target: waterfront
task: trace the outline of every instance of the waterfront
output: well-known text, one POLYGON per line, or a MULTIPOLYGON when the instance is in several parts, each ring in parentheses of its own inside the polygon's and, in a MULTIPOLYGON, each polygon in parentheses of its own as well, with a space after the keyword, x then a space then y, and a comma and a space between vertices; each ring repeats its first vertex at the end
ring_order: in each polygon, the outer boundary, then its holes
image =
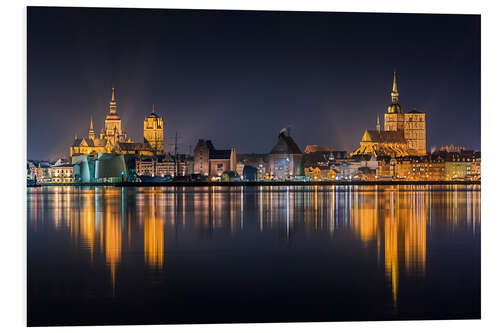
POLYGON ((80 324, 119 324, 360 320, 480 318, 480 270, 481 198, 480 185, 393 185, 385 186, 179 187, 29 187, 27 196, 28 232, 28 324, 33 325, 80 324))

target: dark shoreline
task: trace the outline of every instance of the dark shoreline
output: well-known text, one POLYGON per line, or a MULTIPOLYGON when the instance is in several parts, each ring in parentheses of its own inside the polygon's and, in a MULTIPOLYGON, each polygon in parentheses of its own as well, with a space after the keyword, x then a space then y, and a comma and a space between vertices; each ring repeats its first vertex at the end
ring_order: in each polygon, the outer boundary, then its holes
POLYGON ((351 185, 360 186, 387 185, 481 185, 481 181, 315 181, 272 181, 218 182, 198 181, 200 182, 147 182, 137 183, 133 182, 113 183, 53 183, 30 185, 26 187, 59 186, 72 186, 76 187, 89 186, 104 186, 127 187, 189 187, 200 186, 219 187, 256 186, 330 186, 334 185, 341 186, 347 186, 351 185))

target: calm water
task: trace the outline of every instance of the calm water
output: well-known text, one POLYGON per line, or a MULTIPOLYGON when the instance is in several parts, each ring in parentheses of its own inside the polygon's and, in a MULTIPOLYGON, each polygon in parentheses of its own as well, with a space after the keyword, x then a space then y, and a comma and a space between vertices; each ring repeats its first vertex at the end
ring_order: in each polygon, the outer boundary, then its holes
POLYGON ((292 187, 211 188, 205 187, 168 188, 56 187, 29 188, 27 197, 28 235, 28 325, 187 323, 297 321, 480 318, 480 215, 481 195, 479 186, 352 186, 292 187))

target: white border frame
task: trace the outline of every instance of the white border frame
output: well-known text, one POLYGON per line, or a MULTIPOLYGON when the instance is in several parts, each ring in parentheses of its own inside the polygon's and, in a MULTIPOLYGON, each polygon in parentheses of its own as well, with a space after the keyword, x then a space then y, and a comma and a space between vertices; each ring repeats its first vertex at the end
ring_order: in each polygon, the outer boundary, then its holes
MULTIPOLYGON (((494 206, 497 202, 495 189, 500 188, 495 172, 500 156, 495 149, 498 145, 498 125, 500 121, 500 104, 497 100, 500 53, 498 34, 500 26, 499 4, 494 1, 442 2, 425 0, 413 1, 391 0, 334 2, 326 0, 290 1, 282 0, 226 1, 218 0, 204 1, 118 0, 60 1, 12 1, 3 3, 0 15, 2 42, 1 63, 2 67, 1 94, 3 103, 1 141, 8 150, 2 154, 1 173, 4 179, 0 202, 2 206, 0 253, 2 262, 0 309, 1 325, 9 330, 25 330, 26 320, 26 192, 25 184, 26 138, 26 6, 73 6, 96 7, 165 8, 276 10, 317 11, 427 13, 481 14, 482 41, 481 45, 482 85, 482 125, 481 132, 483 176, 482 193, 482 320, 450 321, 416 321, 368 322, 261 324, 140 326, 68 327, 57 330, 132 331, 146 329, 153 331, 185 331, 232 332, 236 330, 252 332, 257 329, 266 331, 277 330, 296 331, 311 330, 329 333, 332 329, 375 332, 400 331, 411 332, 452 330, 456 332, 468 332, 472 330, 491 331, 498 325, 499 273, 498 262, 500 226, 494 206)), ((43 331, 55 328, 38 328, 43 331)))

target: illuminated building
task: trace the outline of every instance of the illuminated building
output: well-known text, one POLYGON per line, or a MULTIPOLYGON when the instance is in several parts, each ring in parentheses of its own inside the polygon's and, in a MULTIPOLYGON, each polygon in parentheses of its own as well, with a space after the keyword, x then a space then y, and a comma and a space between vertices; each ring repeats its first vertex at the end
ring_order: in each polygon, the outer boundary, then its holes
POLYGON ((31 168, 32 176, 39 183, 73 183, 73 164, 66 162, 60 159, 54 164, 46 162, 39 162, 37 167, 33 163, 31 168))
POLYGON ((326 147, 321 148, 321 146, 310 145, 305 148, 309 153, 304 154, 303 159, 304 170, 305 176, 313 180, 335 180, 335 178, 332 179, 332 171, 336 176, 335 166, 336 168, 335 161, 336 163, 335 152, 332 150, 327 150, 326 147))
POLYGON ((229 150, 215 150, 211 152, 210 157, 210 176, 214 176, 221 177, 224 173, 232 171, 235 172, 236 170, 236 152, 234 148, 229 150))
POLYGON ((473 162, 472 160, 471 171, 471 175, 474 180, 480 180, 481 178, 481 157, 480 152, 476 152, 474 158, 473 162))
POLYGON ((376 173, 376 178, 380 180, 391 180, 395 178, 395 170, 397 161, 393 156, 392 158, 386 159, 381 159, 378 163, 378 165, 376 173))
POLYGON ((51 180, 51 176, 50 169, 52 165, 50 163, 46 162, 39 162, 38 165, 35 170, 34 175, 35 180, 39 183, 43 183, 52 181, 51 180))
POLYGON ((338 170, 337 179, 346 180, 374 180, 376 175, 376 171, 378 167, 378 162, 374 155, 362 155, 358 156, 354 156, 350 158, 342 159, 338 165, 336 163, 335 169, 338 170))
POLYGON ((269 172, 271 177, 275 179, 285 179, 296 176, 302 176, 303 174, 302 158, 303 158, 302 152, 291 136, 286 134, 287 129, 282 129, 278 137, 278 141, 271 151, 268 156, 269 164, 269 172))
POLYGON ((51 168, 49 169, 51 181, 53 183, 72 183, 73 181, 73 165, 71 164, 58 164, 60 165, 55 165, 51 168))
POLYGON ((312 167, 308 167, 304 169, 305 176, 314 181, 322 180, 323 179, 323 175, 322 170, 318 167, 314 168, 312 167))
POLYGON ((156 155, 162 155, 164 152, 164 126, 162 117, 155 113, 154 104, 153 109, 151 114, 145 118, 144 123, 144 142, 149 143, 153 150, 156 155))
POLYGON ((472 160, 467 158, 463 156, 454 156, 450 160, 445 161, 445 172, 447 180, 467 180, 472 178, 472 160))
POLYGON ((380 158, 377 170, 377 179, 384 180, 431 181, 460 180, 480 180, 481 176, 481 163, 480 152, 467 151, 455 152, 448 152, 443 150, 435 153, 424 156, 412 156, 385 158, 380 158))
POLYGON ((382 180, 397 180, 420 181, 434 181, 445 180, 445 161, 439 156, 434 156, 428 155, 426 156, 408 156, 397 158, 393 157, 389 159, 385 158, 380 159, 377 171, 377 179, 382 180))
POLYGON ((425 113, 414 110, 408 113, 403 113, 402 109, 399 103, 399 94, 397 89, 396 74, 394 71, 393 86, 391 94, 392 103, 388 107, 387 111, 384 118, 384 130, 381 129, 379 117, 377 120, 377 126, 376 130, 366 130, 364 133, 360 143, 360 147, 351 154, 352 156, 361 155, 390 156, 419 156, 426 155, 426 132, 425 113))
POLYGON ((146 157, 139 157, 135 159, 135 164, 136 174, 139 176, 164 177, 168 176, 172 177, 179 176, 186 176, 193 173, 193 162, 187 155, 178 155, 177 158, 168 154, 160 158, 146 157))
POLYGON ((305 154, 308 154, 318 152, 332 152, 334 151, 333 147, 329 146, 315 145, 307 145, 304 151, 305 154))
POLYGON ((445 167, 444 160, 428 156, 424 157, 403 158, 398 160, 395 166, 395 170, 394 177, 399 180, 422 181, 428 180, 432 181, 445 180, 445 167))
POLYGON ((204 176, 220 177, 225 171, 236 171, 237 158, 235 149, 233 148, 226 150, 221 150, 215 149, 211 141, 212 140, 206 140, 200 139, 197 144, 194 150, 194 173, 203 175, 204 176))
POLYGON ((408 155, 408 150, 406 141, 401 131, 366 130, 361 140, 359 148, 352 153, 352 156, 363 155, 386 156, 404 156, 408 155))
POLYGON ((94 155, 100 153, 135 154, 138 155, 153 155, 154 153, 163 152, 163 119, 154 113, 146 118, 144 126, 145 132, 144 134, 145 142, 135 142, 130 138, 126 134, 122 127, 121 118, 117 111, 117 103, 115 97, 115 92, 113 87, 111 100, 109 103, 109 112, 106 116, 104 126, 99 135, 96 135, 92 118, 91 116, 89 129, 87 137, 80 137, 75 136, 74 142, 70 148, 70 156, 87 155, 94 155))

